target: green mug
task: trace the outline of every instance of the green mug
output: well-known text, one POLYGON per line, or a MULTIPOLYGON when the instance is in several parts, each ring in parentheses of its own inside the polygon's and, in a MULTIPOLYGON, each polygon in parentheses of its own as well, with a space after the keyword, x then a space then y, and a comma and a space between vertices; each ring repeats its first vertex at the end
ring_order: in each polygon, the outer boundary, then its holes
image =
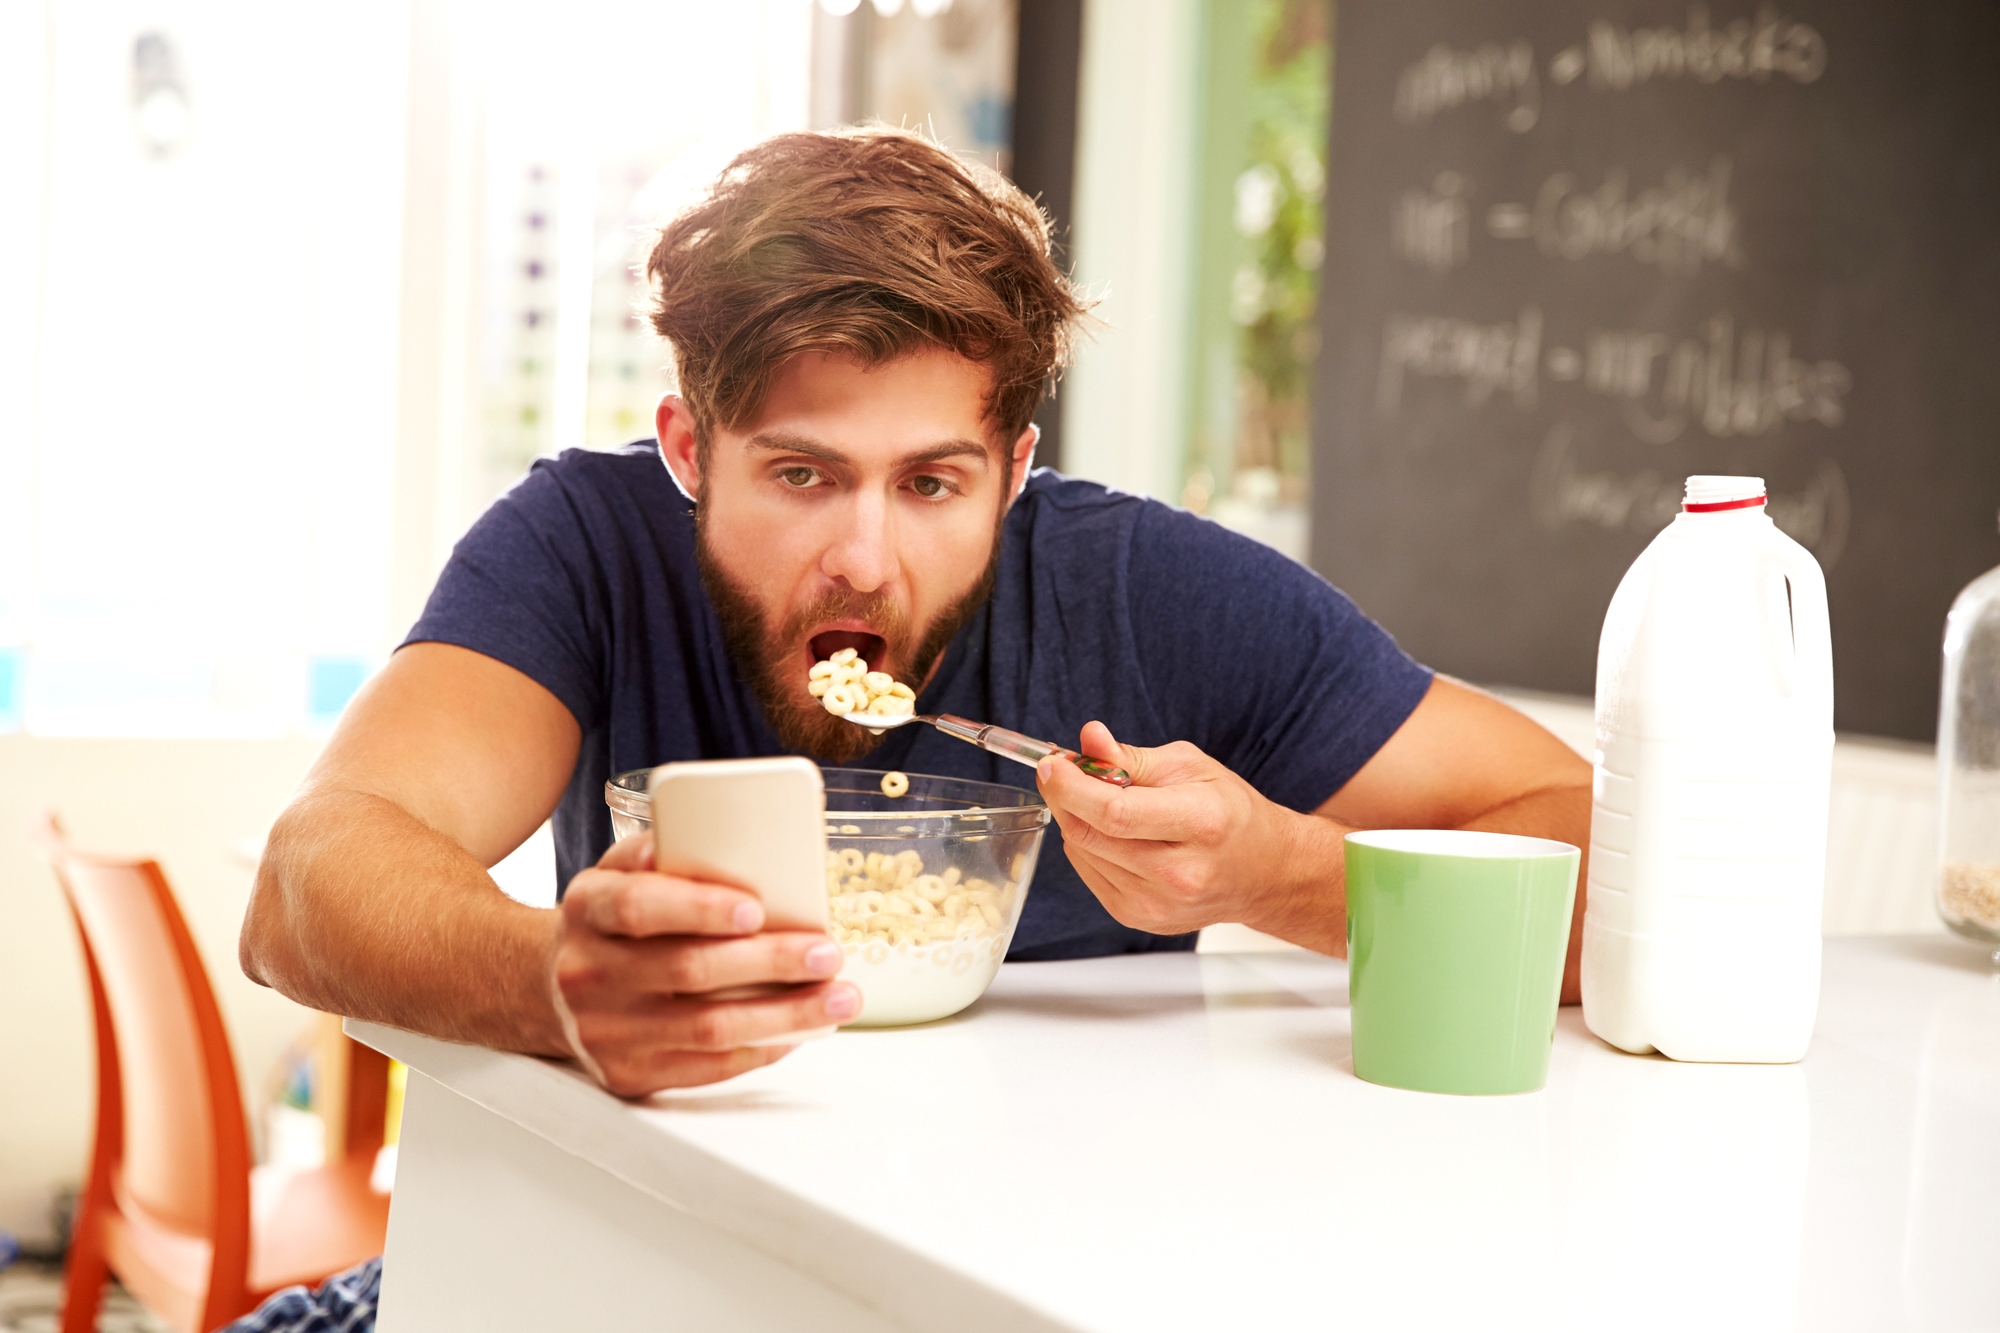
POLYGON ((1345 840, 1352 1047, 1355 1074, 1366 1081, 1404 1089, 1461 1094, 1503 1094, 1535 1091, 1545 1084, 1581 853, 1570 844, 1526 836, 1455 830, 1384 830, 1349 834, 1345 840))

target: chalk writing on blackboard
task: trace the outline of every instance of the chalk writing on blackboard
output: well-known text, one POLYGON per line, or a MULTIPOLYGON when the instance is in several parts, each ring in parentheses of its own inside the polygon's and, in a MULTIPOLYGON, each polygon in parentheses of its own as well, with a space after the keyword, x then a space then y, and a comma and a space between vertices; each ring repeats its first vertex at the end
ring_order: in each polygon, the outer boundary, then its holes
MULTIPOLYGON (((1809 85, 1824 75, 1829 52, 1823 36, 1812 26, 1786 18, 1766 4, 1753 19, 1741 18, 1713 27, 1705 4, 1691 5, 1684 27, 1629 28, 1602 18, 1589 23, 1584 40, 1557 51, 1548 62, 1548 81, 1562 87, 1581 79, 1593 90, 1620 92, 1658 80, 1685 80, 1713 84, 1729 80, 1767 81, 1775 77, 1809 85)), ((1510 131, 1526 134, 1541 120, 1542 94, 1533 45, 1524 38, 1461 48, 1438 43, 1403 70, 1396 84, 1393 112, 1399 122, 1422 125, 1441 113, 1474 104, 1492 104, 1510 131)))
MULTIPOLYGON (((1486 235, 1500 241, 1531 241, 1545 255, 1578 262, 1599 255, 1621 255, 1668 272, 1693 275, 1707 262, 1735 268, 1744 264, 1737 211, 1729 199, 1731 160, 1718 154, 1703 173, 1676 164, 1665 171, 1659 182, 1632 191, 1624 168, 1610 169, 1596 186, 1584 187, 1573 172, 1554 172, 1540 185, 1533 202, 1496 202, 1483 210, 1486 235)), ((1391 222, 1392 248, 1399 257, 1440 274, 1470 262, 1474 184, 1464 173, 1448 170, 1438 173, 1427 186, 1405 190, 1398 199, 1391 222)))
MULTIPOLYGON (((1691 173, 1679 165, 1667 169, 1661 182, 1628 194, 1626 171, 1614 168, 1595 189, 1582 189, 1573 174, 1559 171, 1545 180, 1538 193, 1527 231, 1543 254, 1575 261, 1599 254, 1627 254, 1640 262, 1674 272, 1693 274, 1706 262, 1738 267, 1744 262, 1737 234, 1738 217, 1728 198, 1731 161, 1718 155, 1704 174, 1691 173)), ((1488 212, 1487 224, 1490 235, 1509 238, 1519 235, 1520 206, 1500 205, 1488 212)))
MULTIPOLYGON (((1539 304, 1527 303, 1510 319, 1483 321, 1442 313, 1389 312, 1383 324, 1374 406, 1383 421, 1400 415, 1414 379, 1453 382, 1469 407, 1532 412, 1544 403, 1543 380, 1570 393, 1612 399, 1633 438, 1658 447, 1695 430, 1715 439, 1768 437, 1789 423, 1840 427, 1853 379, 1841 362, 1797 356, 1786 330, 1751 328, 1726 310, 1712 314, 1693 333, 1595 327, 1574 338, 1557 336, 1539 304)), ((1529 197, 1481 199, 1478 184, 1463 170, 1444 170, 1397 196, 1390 221, 1391 250, 1403 261, 1442 276, 1474 263, 1475 248, 1531 246, 1544 257, 1576 264, 1622 258, 1683 278, 1711 265, 1741 270, 1748 262, 1737 208, 1730 198, 1733 161, 1718 154, 1700 169, 1677 163, 1646 181, 1615 165, 1587 180, 1576 170, 1549 173, 1529 197)), ((1705 6, 1694 5, 1683 25, 1629 28, 1602 18, 1588 23, 1584 41, 1559 50, 1546 66, 1549 85, 1617 92, 1660 80, 1814 83, 1826 72, 1827 45, 1817 30, 1762 6, 1754 17, 1713 25, 1705 6)), ((1544 98, 1533 44, 1518 38, 1458 48, 1439 43, 1404 69, 1395 86, 1394 118, 1410 125, 1477 104, 1492 107, 1512 132, 1527 134, 1541 119, 1544 98)), ((1546 530, 1573 524, 1648 532, 1666 523, 1681 507, 1678 481, 1658 470, 1597 471, 1578 463, 1576 424, 1559 420, 1543 439, 1531 481, 1533 520, 1546 530)), ((1844 473, 1832 459, 1822 459, 1804 488, 1770 496, 1771 518, 1831 567, 1845 544, 1849 503, 1844 473)))
POLYGON ((1586 43, 1559 51, 1550 61, 1549 78, 1562 86, 1586 74, 1588 87, 1620 92, 1656 79, 1686 79, 1715 84, 1726 79, 1765 81, 1777 74, 1803 85, 1817 81, 1827 68, 1827 46, 1822 36, 1811 26, 1783 18, 1768 6, 1760 8, 1754 21, 1740 18, 1719 28, 1711 27, 1705 5, 1694 5, 1684 28, 1627 28, 1603 19, 1591 23, 1586 43))
POLYGON ((1769 436, 1787 421, 1838 427, 1846 417, 1843 401, 1852 384, 1850 372, 1837 360, 1806 361, 1793 356, 1788 333, 1747 328, 1738 333, 1732 316, 1722 312, 1705 321, 1700 338, 1684 338, 1667 351, 1667 339, 1656 333, 1600 330, 1589 335, 1585 387, 1628 403, 1627 422, 1641 439, 1657 444, 1671 441, 1692 423, 1714 438, 1769 436))
POLYGON ((1405 190, 1399 198, 1392 223, 1392 248, 1399 257, 1441 275, 1469 261, 1471 183, 1460 172, 1445 170, 1436 175, 1428 187, 1405 190))
MULTIPOLYGON (((1574 525, 1647 534, 1659 530, 1681 510, 1683 496, 1681 478, 1647 468, 1628 473, 1590 470, 1577 462, 1575 427, 1560 422, 1550 430, 1537 456, 1529 487, 1531 517, 1538 527, 1551 531, 1574 525)), ((1831 572, 1843 553, 1850 522, 1850 497, 1844 473, 1836 461, 1821 458, 1808 482, 1795 490, 1773 489, 1766 512, 1777 526, 1812 551, 1823 567, 1831 572)))
POLYGON ((1397 85, 1394 114, 1398 122, 1423 124, 1437 114, 1474 102, 1491 102, 1503 108, 1506 127, 1520 134, 1532 129, 1539 117, 1539 89, 1532 45, 1523 39, 1503 46, 1494 42, 1462 51, 1438 44, 1404 71, 1397 85))
POLYGON ((1484 325, 1460 318, 1390 312, 1384 327, 1376 400, 1379 415, 1393 418, 1401 408, 1406 375, 1463 380, 1467 404, 1481 406, 1499 389, 1511 395, 1517 407, 1528 410, 1536 404, 1542 314, 1538 307, 1526 306, 1516 320, 1484 325))
POLYGON ((1376 390, 1377 415, 1390 420, 1400 413, 1410 376, 1461 381, 1468 406, 1482 406, 1500 393, 1524 411, 1538 405, 1541 377, 1617 400, 1633 433, 1648 443, 1667 444, 1694 425, 1716 439, 1770 435, 1788 422, 1839 427, 1853 379, 1844 364, 1830 359, 1809 362, 1793 354, 1789 332, 1738 326, 1733 314, 1721 311, 1704 321, 1697 336, 1674 338, 1659 331, 1599 329, 1585 331, 1580 345, 1544 345, 1544 315, 1538 306, 1528 305, 1512 320, 1485 323, 1449 316, 1390 312, 1384 322, 1376 390))

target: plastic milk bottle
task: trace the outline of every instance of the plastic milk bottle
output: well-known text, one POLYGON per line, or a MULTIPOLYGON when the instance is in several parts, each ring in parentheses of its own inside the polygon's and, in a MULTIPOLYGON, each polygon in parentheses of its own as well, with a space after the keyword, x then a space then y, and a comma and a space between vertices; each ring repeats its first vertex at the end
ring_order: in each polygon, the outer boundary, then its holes
POLYGON ((1594 798, 1582 967, 1583 1013, 1589 1030, 1623 1050, 1694 1061, 1791 1063, 1805 1054, 1815 1020, 1821 963, 1821 919, 1833 733, 1830 637, 1823 573, 1812 556, 1771 523, 1762 478, 1694 475, 1687 480, 1684 508, 1633 563, 1612 599, 1602 631, 1596 688, 1594 798))

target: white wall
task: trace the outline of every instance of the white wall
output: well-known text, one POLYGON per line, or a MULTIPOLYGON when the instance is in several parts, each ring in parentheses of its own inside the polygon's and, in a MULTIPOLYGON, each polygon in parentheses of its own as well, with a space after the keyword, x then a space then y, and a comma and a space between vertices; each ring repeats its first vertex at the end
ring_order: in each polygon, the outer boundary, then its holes
POLYGON ((1076 277, 1103 300, 1095 312, 1105 324, 1082 349, 1062 391, 1065 470, 1121 489, 1178 502, 1183 451, 1193 250, 1194 92, 1198 69, 1199 0, 1091 0, 1085 5, 1073 230, 1076 277))
POLYGON ((259 842, 320 747, 315 739, 71 739, 0 735, 0 1229, 44 1240, 48 1202, 56 1185, 78 1183, 85 1165, 95 1100, 87 982, 71 922, 52 874, 29 849, 24 830, 43 806, 56 806, 78 844, 90 850, 150 856, 161 861, 187 916, 227 1023, 250 1106, 277 1056, 308 1021, 308 1011, 246 979, 237 964, 237 935, 253 872, 245 847, 259 842))

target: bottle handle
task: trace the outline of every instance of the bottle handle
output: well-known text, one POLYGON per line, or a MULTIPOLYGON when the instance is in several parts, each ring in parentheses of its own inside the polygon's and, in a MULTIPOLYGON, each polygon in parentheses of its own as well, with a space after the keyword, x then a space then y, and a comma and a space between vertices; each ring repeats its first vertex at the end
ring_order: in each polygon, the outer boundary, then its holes
POLYGON ((1766 546, 1764 566, 1790 583, 1791 651, 1786 669, 1780 673, 1786 695, 1805 700, 1830 718, 1832 710, 1831 683, 1831 642, 1824 574, 1816 559, 1803 546, 1781 532, 1774 533, 1776 539, 1766 546))

